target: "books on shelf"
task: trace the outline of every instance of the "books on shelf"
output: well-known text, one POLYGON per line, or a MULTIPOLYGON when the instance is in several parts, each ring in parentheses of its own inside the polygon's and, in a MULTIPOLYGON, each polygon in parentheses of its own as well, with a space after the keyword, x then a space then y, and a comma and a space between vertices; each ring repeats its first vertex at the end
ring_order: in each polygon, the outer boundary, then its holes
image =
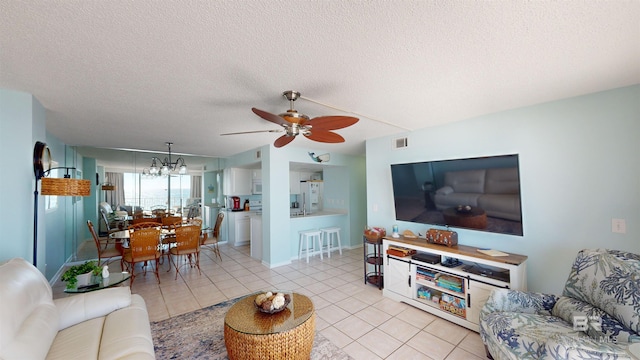
POLYGON ((393 245, 390 245, 387 250, 387 254, 400 257, 404 257, 415 254, 416 250, 393 245))

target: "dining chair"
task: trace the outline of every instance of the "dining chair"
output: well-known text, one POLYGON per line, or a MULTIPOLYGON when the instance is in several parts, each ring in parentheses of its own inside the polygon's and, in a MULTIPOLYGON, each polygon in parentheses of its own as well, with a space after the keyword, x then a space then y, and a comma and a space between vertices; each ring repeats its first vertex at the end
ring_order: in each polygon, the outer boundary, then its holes
MULTIPOLYGON (((160 219, 162 226, 164 230, 172 230, 181 225, 182 223, 182 217, 176 216, 167 216, 160 219)), ((176 240, 175 233, 165 234, 162 238, 162 249, 163 255, 165 252, 165 248, 166 246, 167 261, 170 261, 169 256, 169 251, 175 244, 176 240)))
POLYGON ((183 266, 197 267, 200 275, 201 273, 199 262, 200 244, 199 245, 200 235, 200 228, 193 225, 183 225, 175 228, 176 239, 174 247, 170 248, 169 254, 179 259, 169 258, 174 260, 173 261, 176 271, 176 280, 179 273, 179 268, 183 266), (184 262, 186 263, 179 266, 180 257, 187 258, 189 259, 184 262))
POLYGON ((127 269, 131 272, 131 281, 130 285, 131 287, 136 277, 135 270, 135 263, 144 262, 144 274, 146 275, 148 262, 153 260, 155 261, 154 272, 160 284, 158 269, 158 261, 161 255, 160 246, 161 224, 153 222, 147 222, 129 226, 128 229, 130 233, 129 248, 124 250, 123 259, 127 265, 127 269))
POLYGON ((100 242, 105 248, 106 249, 109 244, 115 244, 115 240, 109 238, 109 235, 115 232, 120 231, 120 229, 115 228, 111 228, 107 215, 103 209, 100 209, 100 212, 102 220, 105 224, 105 228, 107 229, 107 236, 105 237, 99 237, 100 241, 100 242))
MULTIPOLYGON (((101 266, 102 259, 107 259, 107 260, 118 257, 120 258, 120 262, 121 270, 123 269, 122 257, 122 253, 115 247, 105 247, 103 250, 102 244, 100 240, 97 235, 91 220, 87 220, 87 225, 90 232, 94 240, 97 249, 98 255, 98 266, 101 266)), ((105 264, 108 265, 109 261, 105 264)))
POLYGON ((224 217, 224 212, 219 212, 216 218, 216 222, 212 231, 204 230, 201 239, 201 246, 213 252, 222 261, 218 245, 220 234, 220 230, 224 217), (211 234, 211 236, 208 235, 211 234))

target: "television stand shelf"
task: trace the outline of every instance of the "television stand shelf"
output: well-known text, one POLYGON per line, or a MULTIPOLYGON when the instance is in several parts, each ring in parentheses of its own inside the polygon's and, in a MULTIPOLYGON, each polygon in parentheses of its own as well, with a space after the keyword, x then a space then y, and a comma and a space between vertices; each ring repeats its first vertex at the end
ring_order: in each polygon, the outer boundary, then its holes
POLYGON ((384 283, 383 268, 384 259, 382 249, 382 238, 375 239, 363 236, 364 271, 364 282, 372 284, 376 286, 380 289, 382 289, 384 283))
POLYGON ((384 237, 382 243, 382 251, 385 269, 383 296, 406 303, 477 332, 479 328, 479 313, 489 295, 494 288, 506 288, 526 291, 526 256, 514 254, 494 257, 478 252, 476 247, 460 245, 450 247, 426 243, 425 239, 392 238, 384 237), (390 245, 414 250, 418 253, 413 256, 396 256, 386 253, 390 245), (453 267, 444 265, 445 260, 458 260, 459 264, 453 267))

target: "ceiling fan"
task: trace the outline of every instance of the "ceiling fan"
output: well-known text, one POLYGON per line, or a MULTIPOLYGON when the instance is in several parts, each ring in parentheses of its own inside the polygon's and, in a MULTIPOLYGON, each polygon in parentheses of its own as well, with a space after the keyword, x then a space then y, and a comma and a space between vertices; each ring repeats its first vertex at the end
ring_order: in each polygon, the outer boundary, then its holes
POLYGON ((277 115, 252 107, 252 111, 257 115, 266 120, 282 126, 284 129, 250 131, 221 134, 222 135, 230 135, 254 133, 265 132, 286 132, 274 142, 274 146, 278 148, 286 145, 292 141, 297 135, 302 134, 310 140, 327 143, 338 143, 346 141, 341 135, 331 131, 348 127, 358 122, 358 118, 347 116, 322 116, 311 119, 306 115, 299 113, 294 109, 293 104, 295 100, 301 97, 301 93, 294 91, 286 91, 282 94, 290 103, 290 109, 283 113, 277 115))

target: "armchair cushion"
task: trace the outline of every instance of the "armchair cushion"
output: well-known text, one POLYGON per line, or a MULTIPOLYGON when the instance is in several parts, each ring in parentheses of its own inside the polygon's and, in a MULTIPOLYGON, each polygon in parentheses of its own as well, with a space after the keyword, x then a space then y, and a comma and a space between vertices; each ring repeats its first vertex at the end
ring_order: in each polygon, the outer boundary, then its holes
POLYGON ((480 335, 490 354, 497 359, 631 359, 632 343, 640 343, 637 327, 640 314, 640 259, 638 255, 612 250, 597 249, 579 251, 561 297, 550 295, 507 290, 494 290, 480 312, 480 335))

